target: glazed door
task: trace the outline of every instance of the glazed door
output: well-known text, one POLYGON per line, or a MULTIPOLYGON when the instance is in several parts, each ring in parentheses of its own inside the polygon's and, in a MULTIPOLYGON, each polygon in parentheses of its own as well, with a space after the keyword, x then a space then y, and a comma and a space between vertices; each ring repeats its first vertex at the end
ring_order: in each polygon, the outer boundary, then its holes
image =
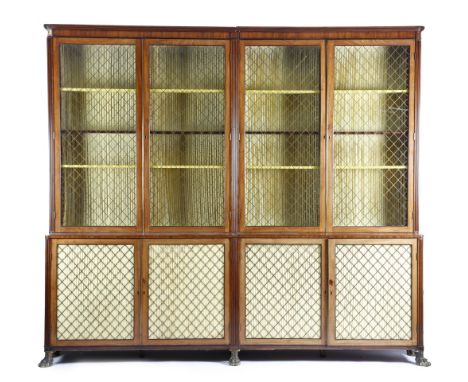
POLYGON ((160 240, 144 240, 143 271, 143 306, 142 331, 144 344, 169 345, 215 345, 228 344, 230 336, 230 270, 229 241, 221 239, 160 239, 160 240))
POLYGON ((401 40, 374 41, 370 40, 348 41, 329 41, 328 48, 328 131, 329 136, 328 197, 328 230, 333 231, 373 232, 378 231, 412 231, 414 222, 413 208, 414 118, 414 41, 401 40))
POLYGON ((225 40, 146 40, 144 47, 145 113, 145 226, 148 231, 229 231, 230 143, 230 42, 225 40))
POLYGON ((141 200, 140 194, 141 184, 141 43, 134 40, 76 39, 54 39, 53 91, 54 97, 54 129, 52 136, 54 140, 55 184, 55 231, 134 231, 142 227, 141 200))
POLYGON ((48 273, 49 293, 48 313, 49 343, 53 346, 96 346, 119 345, 135 345, 140 343, 139 329, 140 293, 140 254, 138 240, 55 239, 50 241, 50 248, 48 273))
POLYGON ((333 345, 368 346, 417 345, 417 314, 418 310, 417 287, 418 280, 417 275, 417 239, 338 239, 329 241, 329 323, 328 344, 333 345))
POLYGON ((240 314, 240 345, 312 345, 325 344, 326 306, 326 265, 324 253, 324 241, 317 239, 242 239, 240 247, 239 284, 240 314))
POLYGON ((320 41, 249 41, 241 40, 239 89, 240 127, 239 201, 240 229, 244 231, 319 231, 324 229, 325 183, 324 129, 325 91, 325 61, 324 44, 320 41))

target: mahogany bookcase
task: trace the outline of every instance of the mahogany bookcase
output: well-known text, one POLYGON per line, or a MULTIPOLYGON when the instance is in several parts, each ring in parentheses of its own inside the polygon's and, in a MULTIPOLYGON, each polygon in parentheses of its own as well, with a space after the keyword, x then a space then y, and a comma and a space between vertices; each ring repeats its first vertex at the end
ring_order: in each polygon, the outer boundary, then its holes
POLYGON ((423 27, 262 28, 258 27, 163 27, 47 25, 50 159, 50 234, 46 237, 45 356, 39 366, 51 366, 56 352, 106 350, 225 349, 231 352, 230 365, 238 365, 240 349, 400 349, 415 357, 417 365, 430 366, 423 354, 423 239, 418 226, 418 115, 420 80, 420 38, 423 27))

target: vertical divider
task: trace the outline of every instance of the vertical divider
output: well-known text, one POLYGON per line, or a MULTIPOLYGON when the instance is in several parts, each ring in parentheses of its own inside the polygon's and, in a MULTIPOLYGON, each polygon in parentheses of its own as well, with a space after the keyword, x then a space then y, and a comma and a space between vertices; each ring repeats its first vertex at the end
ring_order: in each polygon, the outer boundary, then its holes
POLYGON ((143 83, 142 89, 143 105, 143 127, 142 125, 143 133, 143 158, 144 184, 143 191, 144 195, 143 199, 144 219, 144 232, 148 231, 151 224, 151 218, 150 187, 151 180, 150 167, 150 140, 151 138, 149 128, 149 105, 150 99, 149 66, 149 50, 150 46, 147 40, 143 40, 142 59, 143 83))
POLYGON ((327 253, 328 263, 327 262, 328 270, 327 284, 328 294, 328 314, 327 337, 327 345, 335 341, 336 326, 335 323, 335 298, 336 300, 335 291, 335 248, 336 242, 333 238, 333 240, 328 240, 328 255, 327 253))
POLYGON ((142 80, 142 41, 137 39, 135 43, 136 47, 136 113, 137 117, 136 126, 137 161, 136 172, 137 170, 137 227, 138 231, 143 231, 143 212, 145 207, 144 198, 144 188, 143 184, 144 180, 143 171, 144 149, 144 139, 142 131, 143 127, 143 119, 145 115, 143 108, 144 99, 143 94, 144 84, 142 80))
POLYGON ((334 94, 333 90, 334 74, 333 76, 334 66, 333 62, 334 58, 334 41, 327 41, 327 120, 327 126, 326 130, 327 144, 327 186, 326 190, 327 195, 326 199, 327 204, 326 219, 326 231, 328 232, 332 230, 333 224, 333 176, 334 172, 333 141, 333 104, 334 94))

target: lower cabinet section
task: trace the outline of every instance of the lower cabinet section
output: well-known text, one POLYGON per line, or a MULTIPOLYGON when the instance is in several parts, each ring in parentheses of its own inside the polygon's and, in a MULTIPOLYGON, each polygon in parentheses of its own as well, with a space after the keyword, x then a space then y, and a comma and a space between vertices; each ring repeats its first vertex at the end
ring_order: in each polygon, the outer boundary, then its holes
POLYGON ((195 239, 49 239, 46 332, 46 348, 120 347, 211 346, 235 349, 259 346, 332 348, 353 347, 399 347, 411 349, 422 348, 420 325, 420 286, 418 239, 295 239, 291 238, 195 239))
POLYGON ((138 343, 139 316, 138 312, 139 300, 139 285, 140 279, 139 270, 138 241, 68 240, 54 240, 51 247, 50 286, 50 341, 52 345, 130 345, 138 343))
POLYGON ((417 305, 417 240, 363 240, 329 240, 329 332, 328 343, 339 345, 416 345, 417 341, 416 331, 417 305))

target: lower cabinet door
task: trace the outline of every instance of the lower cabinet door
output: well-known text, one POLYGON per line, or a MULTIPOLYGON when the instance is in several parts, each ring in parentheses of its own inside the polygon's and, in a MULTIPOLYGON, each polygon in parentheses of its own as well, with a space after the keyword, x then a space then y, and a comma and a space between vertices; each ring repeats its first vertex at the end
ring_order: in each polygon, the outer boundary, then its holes
POLYGON ((393 239, 389 240, 365 239, 329 240, 329 302, 330 320, 328 340, 330 345, 357 345, 362 346, 415 345, 417 341, 416 332, 417 306, 417 240, 393 239))
POLYGON ((50 345, 57 346, 131 345, 139 342, 139 308, 139 254, 137 241, 105 240, 69 240, 55 239, 50 241, 49 273, 48 322, 50 345))
POLYGON ((242 239, 241 243, 240 256, 240 343, 256 345, 309 345, 324 344, 324 333, 326 314, 324 299, 326 295, 326 280, 325 276, 326 265, 323 259, 324 240, 307 239, 242 239))
POLYGON ((143 254, 143 316, 142 320, 143 340, 144 344, 175 345, 198 345, 229 344, 229 240, 194 240, 187 239, 167 240, 159 240, 145 240, 143 254))

